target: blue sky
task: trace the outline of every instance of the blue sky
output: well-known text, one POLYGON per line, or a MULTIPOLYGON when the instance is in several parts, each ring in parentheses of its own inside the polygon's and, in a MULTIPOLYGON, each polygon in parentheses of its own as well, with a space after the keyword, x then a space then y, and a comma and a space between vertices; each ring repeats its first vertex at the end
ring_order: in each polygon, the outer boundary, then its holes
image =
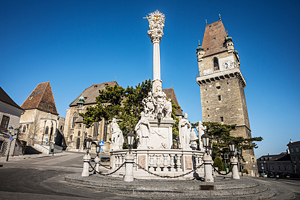
POLYGON ((298 123, 300 94, 298 76, 300 70, 298 57, 300 24, 300 1, 294 1, 162 1, 118 1, 114 0, 106 1, 46 0, 42 1, 28 0, 23 1, 19 0, 14 1, 0 0, 0 85, 12 98, 17 104, 21 105, 39 82, 50 81, 57 107, 60 116, 64 117, 69 104, 86 88, 94 83, 98 83, 116 80, 122 87, 132 86, 152 77, 152 44, 147 36, 148 22, 143 17, 157 9, 166 15, 164 34, 161 44, 161 72, 163 83, 163 88, 174 88, 179 102, 184 112, 188 113, 190 122, 196 122, 202 119, 200 96, 200 91, 195 79, 198 73, 196 54, 198 40, 202 41, 205 28, 205 18, 209 24, 218 21, 220 13, 225 28, 233 39, 235 48, 239 52, 241 63, 241 69, 247 83, 245 90, 247 104, 252 132, 252 136, 262 136, 264 140, 258 143, 259 147, 255 152, 257 157, 266 154, 276 154, 286 150, 290 138, 294 141, 300 141, 298 123))

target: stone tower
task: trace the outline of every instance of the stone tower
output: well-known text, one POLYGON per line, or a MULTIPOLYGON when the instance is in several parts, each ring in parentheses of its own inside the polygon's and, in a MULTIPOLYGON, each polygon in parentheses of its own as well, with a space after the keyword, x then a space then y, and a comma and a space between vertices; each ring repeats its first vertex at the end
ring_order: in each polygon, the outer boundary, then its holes
MULTIPOLYGON (((245 138, 251 138, 251 133, 244 90, 246 83, 240 69, 240 62, 238 53, 234 48, 233 42, 232 38, 228 36, 221 20, 220 20, 206 26, 202 44, 197 47, 197 57, 199 72, 199 77, 195 78, 200 87, 203 122, 218 122, 222 124, 236 124, 236 130, 230 132, 232 136, 241 136, 245 138)), ((255 161, 254 153, 253 149, 249 150, 243 151, 243 156, 246 161, 243 165, 248 171, 253 169, 253 165, 255 161)))

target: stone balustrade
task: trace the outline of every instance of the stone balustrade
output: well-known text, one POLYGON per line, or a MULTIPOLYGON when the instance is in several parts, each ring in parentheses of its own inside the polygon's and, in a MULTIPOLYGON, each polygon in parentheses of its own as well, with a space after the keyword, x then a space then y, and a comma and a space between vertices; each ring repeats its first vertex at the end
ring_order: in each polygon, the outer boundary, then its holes
MULTIPOLYGON (((134 164, 134 178, 160 178, 150 174, 141 168, 143 168, 151 172, 162 176, 166 175, 171 176, 175 176, 183 174, 193 170, 198 166, 202 164, 203 160, 203 156, 204 152, 193 150, 171 149, 153 150, 133 149, 132 152, 134 156, 134 162, 139 164, 134 164)), ((117 151, 111 151, 111 161, 110 165, 111 167, 111 171, 115 170, 125 162, 125 157, 129 150, 121 150, 117 151)), ((196 170, 197 176, 203 176, 204 172, 203 167, 201 167, 196 170)), ((120 169, 115 175, 117 176, 124 175, 125 169, 120 169)), ((183 178, 193 178, 195 175, 195 173, 191 173, 183 178)))

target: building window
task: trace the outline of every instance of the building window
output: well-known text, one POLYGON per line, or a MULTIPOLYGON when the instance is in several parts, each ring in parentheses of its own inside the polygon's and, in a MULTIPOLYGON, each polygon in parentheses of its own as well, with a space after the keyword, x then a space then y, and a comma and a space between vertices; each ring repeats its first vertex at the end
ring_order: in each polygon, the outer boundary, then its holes
POLYGON ((297 146, 296 148, 296 152, 299 152, 299 148, 297 146))
POLYGON ((290 149, 292 154, 294 151, 292 147, 290 149))
POLYGON ((225 121, 224 120, 223 117, 220 117, 221 122, 225 121))
POLYGON ((284 166, 284 171, 288 171, 286 169, 286 166, 284 166))
POLYGON ((1 153, 4 145, 4 141, 0 141, 0 151, 1 153))
POLYGON ((46 125, 45 134, 46 135, 47 135, 49 131, 49 127, 47 126, 46 125))
POLYGON ((79 132, 81 131, 78 131, 78 135, 79 137, 81 133, 79 132))
POLYGON ((7 129, 9 123, 9 119, 11 119, 7 116, 3 115, 1 123, 1 128, 7 129))
POLYGON ((219 70, 219 65, 218 58, 214 57, 213 60, 214 66, 214 70, 219 70))
POLYGON ((70 136, 70 141, 73 141, 73 135, 70 136))
POLYGON ((27 132, 26 131, 26 125, 24 125, 23 128, 23 133, 27 132))
POLYGON ((71 128, 74 128, 75 126, 75 122, 78 117, 77 113, 75 112, 73 116, 72 124, 71 128))
POLYGON ((278 167, 278 171, 281 171, 281 169, 279 165, 278 167))
POLYGON ((221 101, 221 95, 218 95, 218 100, 221 101))

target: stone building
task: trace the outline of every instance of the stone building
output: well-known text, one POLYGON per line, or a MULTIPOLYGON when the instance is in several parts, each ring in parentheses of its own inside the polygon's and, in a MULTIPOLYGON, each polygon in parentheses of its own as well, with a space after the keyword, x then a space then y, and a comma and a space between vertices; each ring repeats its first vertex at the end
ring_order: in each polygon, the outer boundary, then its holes
POLYGON ((0 124, 0 157, 5 156, 7 156, 9 150, 9 156, 22 154, 22 144, 16 140, 17 132, 16 128, 18 129, 19 127, 20 117, 24 110, 12 100, 6 92, 0 87, 0 124), (13 140, 10 140, 12 136, 13 140))
POLYGON ((299 175, 300 171, 300 141, 292 142, 291 140, 287 146, 288 146, 291 158, 291 162, 293 170, 293 174, 294 173, 299 175))
MULTIPOLYGON (((99 91, 104 89, 108 86, 112 87, 119 84, 115 81, 109 82, 94 84, 87 88, 69 105, 69 109, 67 109, 66 116, 64 131, 65 136, 67 145, 69 150, 82 151, 85 149, 85 140, 90 137, 96 145, 100 141, 104 141, 104 152, 109 153, 112 147, 111 144, 110 120, 109 122, 104 119, 98 122, 94 122, 88 129, 83 123, 83 118, 77 113, 84 112, 88 107, 97 105, 96 101, 96 97, 99 96, 99 91), (83 107, 80 109, 78 105, 79 101, 83 101, 83 107)), ((163 90, 166 94, 168 98, 171 98, 176 105, 179 105, 173 88, 168 89, 163 90)), ((181 108, 175 111, 177 116, 183 116, 181 108)))
POLYGON ((34 146, 35 144, 46 145, 52 144, 56 137, 55 143, 60 146, 63 145, 62 138, 64 123, 64 118, 59 117, 58 114, 51 87, 50 82, 42 82, 44 83, 39 83, 33 91, 24 102, 20 107, 26 111, 21 115, 20 124, 19 139, 26 142, 30 146, 34 146), (56 140, 61 137, 60 141, 56 140))
POLYGON ((282 152, 281 154, 273 155, 264 155, 257 159, 258 172, 260 173, 264 173, 266 174, 271 172, 275 174, 276 175, 291 174, 292 172, 291 158, 289 153, 287 152, 282 152))
MULTIPOLYGON (((233 39, 227 35, 223 24, 221 20, 220 20, 206 26, 202 44, 197 47, 197 57, 199 72, 199 77, 195 78, 200 87, 202 111, 203 122, 218 122, 222 124, 236 124, 236 130, 231 132, 231 136, 240 136, 246 138, 251 138, 251 132, 245 96, 244 90, 246 83, 240 69, 240 61, 238 53, 234 48, 233 39)), ((243 167, 249 171, 254 169, 254 163, 256 163, 253 149, 241 151, 246 162, 243 163, 243 167)))
POLYGON ((94 84, 87 88, 69 105, 69 109, 67 109, 65 123, 64 132, 68 148, 68 150, 72 150, 83 151, 85 148, 85 140, 90 137, 96 144, 100 141, 104 141, 104 152, 109 152, 111 148, 110 145, 111 144, 110 139, 111 135, 109 129, 109 122, 104 119, 99 122, 94 122, 88 129, 83 123, 83 118, 77 113, 84 112, 88 107, 97 105, 96 101, 96 97, 99 96, 99 91, 104 89, 108 86, 112 87, 119 84, 115 81, 110 82, 100 83, 98 84, 94 84), (78 104, 79 100, 83 100, 83 107, 79 108, 78 104))

